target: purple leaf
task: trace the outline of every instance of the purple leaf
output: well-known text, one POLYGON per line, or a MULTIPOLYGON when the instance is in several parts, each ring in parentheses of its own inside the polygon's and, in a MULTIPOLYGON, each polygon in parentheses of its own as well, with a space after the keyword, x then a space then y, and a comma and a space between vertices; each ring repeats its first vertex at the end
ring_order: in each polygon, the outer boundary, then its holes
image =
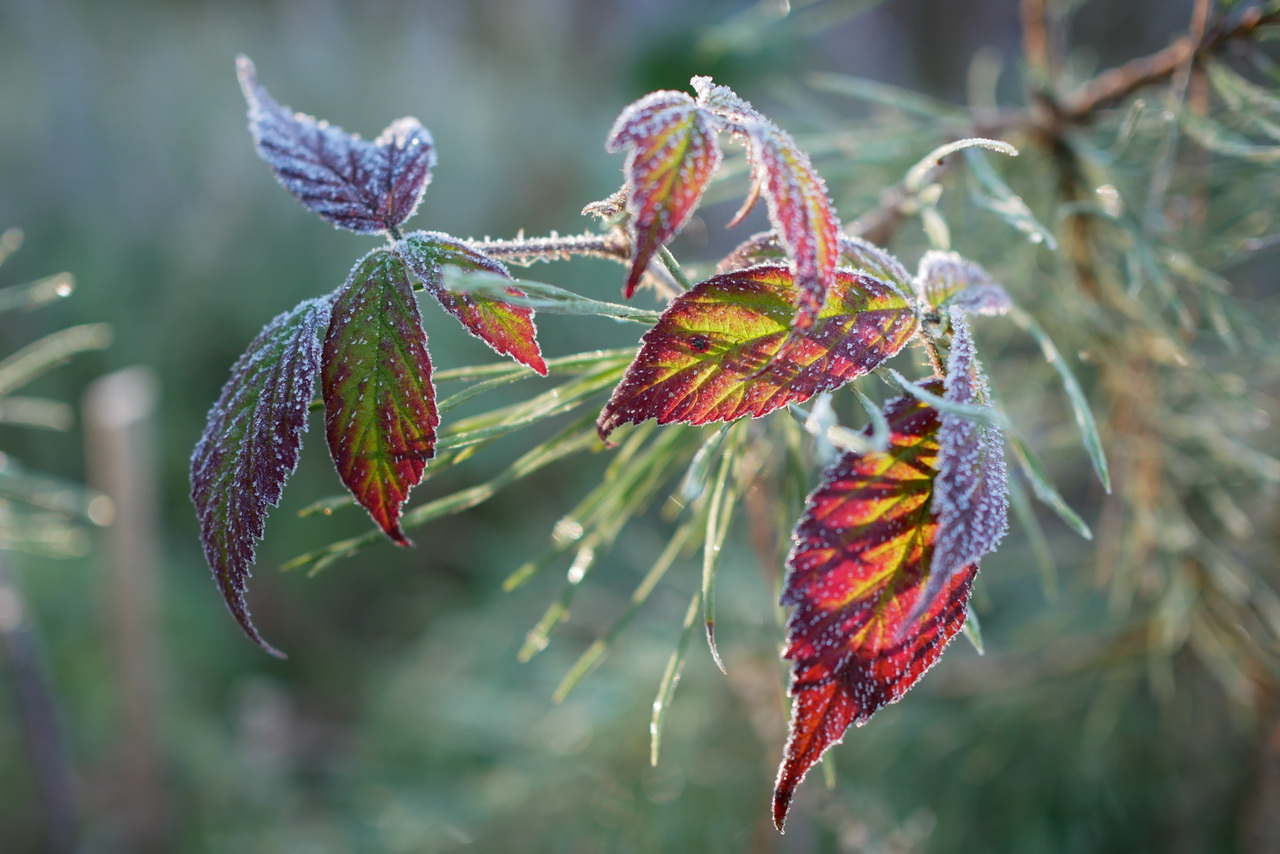
MULTIPOLYGON (((939 434, 938 474, 930 508, 939 523, 925 600, 942 589, 951 578, 996 549, 1007 530, 1008 499, 1003 434, 997 425, 943 412, 939 434)), ((991 408, 990 393, 963 309, 952 306, 950 316, 953 333, 943 397, 950 403, 991 408)))
POLYGON ((245 598, 256 542, 263 534, 267 508, 278 504, 284 483, 296 466, 321 351, 320 336, 329 318, 330 298, 312 299, 277 317, 267 325, 235 364, 219 398, 209 413, 207 425, 191 459, 191 497, 197 509, 205 555, 232 615, 250 637, 272 655, 284 657, 264 640, 250 620, 245 598))
POLYGON ((916 282, 917 293, 921 303, 935 310, 944 310, 956 305, 969 314, 991 315, 1005 314, 1013 305, 1004 289, 993 281, 988 273, 979 265, 953 252, 932 250, 924 254, 920 262, 916 282))
POLYGON ((259 156, 271 166, 279 183, 307 207, 335 225, 359 233, 395 232, 415 211, 430 180, 430 171, 436 160, 431 134, 414 118, 402 118, 392 123, 372 143, 305 114, 292 112, 275 101, 257 79, 253 63, 243 55, 236 60, 240 84, 249 107, 249 125, 259 156))

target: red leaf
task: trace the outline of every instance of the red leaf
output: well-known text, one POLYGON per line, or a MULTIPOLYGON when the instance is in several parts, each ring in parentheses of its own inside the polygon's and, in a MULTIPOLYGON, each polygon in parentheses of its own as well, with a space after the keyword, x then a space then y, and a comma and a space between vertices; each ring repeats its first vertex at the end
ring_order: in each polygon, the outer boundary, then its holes
POLYGON ((851 273, 839 273, 826 307, 806 333, 791 332, 796 289, 790 269, 762 266, 711 278, 675 299, 643 338, 642 346, 599 418, 598 429, 603 438, 621 424, 656 419, 660 423, 680 422, 698 424, 764 414, 860 377, 903 348, 918 327, 910 302, 883 283, 851 273), (784 356, 778 354, 790 335, 792 339, 784 356))
MULTIPOLYGON (((397 243, 396 250, 414 274, 449 313, 459 320, 470 333, 483 341, 499 354, 508 356, 545 376, 547 369, 537 341, 533 309, 510 304, 481 293, 451 291, 444 286, 441 265, 447 265, 470 271, 482 271, 511 279, 506 266, 453 237, 439 233, 415 232, 397 243)), ((505 290, 513 296, 524 296, 519 289, 512 287, 505 290)))
POLYGON ((322 356, 322 385, 329 449, 342 481, 390 538, 402 545, 410 545, 399 525, 400 511, 410 489, 421 480, 428 459, 433 456, 438 418, 426 338, 406 270, 400 258, 388 250, 376 250, 359 261, 336 298, 322 356))
POLYGON ((773 819, 781 830, 797 785, 827 749, 841 740, 850 724, 863 724, 880 708, 899 699, 936 661, 965 620, 970 587, 977 568, 974 564, 949 579, 934 599, 925 603, 908 625, 925 588, 938 523, 931 513, 940 422, 937 411, 913 398, 900 397, 885 407, 891 431, 890 446, 884 453, 846 454, 824 474, 823 482, 810 497, 796 531, 781 603, 793 607, 784 657, 793 662, 790 692, 795 698, 789 736, 774 792, 773 819))
POLYGON ((249 108, 250 128, 259 156, 271 166, 279 183, 307 207, 338 227, 361 233, 393 231, 414 213, 430 180, 430 171, 436 160, 431 134, 415 118, 401 118, 390 125, 371 143, 340 128, 283 107, 274 100, 257 79, 253 63, 244 55, 237 59, 238 77, 249 108))
POLYGON ((191 497, 197 509, 205 555, 230 611, 248 636, 274 656, 284 656, 265 641, 251 621, 245 599, 257 539, 262 539, 268 507, 278 504, 285 481, 296 467, 316 373, 320 363, 320 334, 329 318, 329 299, 314 299, 276 317, 263 329, 236 364, 209 416, 205 430, 191 459, 191 497))
POLYGON ((795 325, 797 330, 804 331, 818 318, 832 285, 840 253, 839 222, 828 198, 825 183, 812 166, 807 155, 797 147, 790 135, 769 123, 746 124, 754 179, 762 186, 771 220, 794 265, 797 288, 795 325))
POLYGON ((632 296, 653 255, 684 226, 692 214, 721 158, 714 117, 686 94, 672 91, 653 92, 628 106, 615 122, 607 142, 609 152, 629 149, 624 171, 627 177, 628 208, 636 234, 635 248, 630 272, 624 290, 625 298, 632 296))

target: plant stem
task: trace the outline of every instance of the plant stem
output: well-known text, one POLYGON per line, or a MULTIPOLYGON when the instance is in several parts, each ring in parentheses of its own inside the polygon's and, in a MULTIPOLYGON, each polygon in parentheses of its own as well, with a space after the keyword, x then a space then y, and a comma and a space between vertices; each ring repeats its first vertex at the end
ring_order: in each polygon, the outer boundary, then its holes
POLYGON ((677 261, 667 247, 664 246, 659 249, 659 257, 665 267, 682 290, 690 290, 693 286, 681 269, 677 261))
POLYGON ((623 240, 613 234, 586 233, 570 236, 561 236, 553 232, 549 236, 532 238, 520 236, 510 240, 466 240, 471 247, 493 258, 522 266, 526 266, 539 262, 566 260, 575 255, 603 258, 625 264, 630 262, 630 249, 623 240))

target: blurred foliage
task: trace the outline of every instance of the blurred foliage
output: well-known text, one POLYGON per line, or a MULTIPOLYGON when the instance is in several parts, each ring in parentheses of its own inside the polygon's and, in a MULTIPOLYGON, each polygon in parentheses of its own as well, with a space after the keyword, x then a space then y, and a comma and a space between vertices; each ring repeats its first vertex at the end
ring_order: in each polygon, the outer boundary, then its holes
MULTIPOLYGON (((12 2, 0 9, 0 223, 23 223, 33 245, 5 263, 6 280, 34 280, 57 268, 78 271, 78 297, 31 316, 0 315, 0 346, 8 354, 62 328, 109 321, 120 341, 37 381, 34 395, 65 401, 103 368, 145 362, 161 374, 165 683, 162 732, 174 812, 170 851, 1273 851, 1280 804, 1276 670, 1280 353, 1276 345, 1277 73, 1271 25, 1074 117, 1082 82, 1191 31, 1204 7, 1204 33, 1258 4, 1023 2, 1047 18, 1043 52, 1026 52, 1010 0, 861 2, 753 3, 376 3, 374 15, 328 0, 266 4, 12 2), (911 261, 939 238, 986 266, 1070 359, 1099 419, 1115 482, 1110 497, 1095 483, 1058 378, 1032 338, 1007 322, 977 323, 978 344, 1009 417, 1096 537, 1088 544, 1041 506, 1024 512, 1002 551, 985 560, 975 600, 987 654, 958 643, 915 692, 835 749, 831 788, 815 773, 783 838, 769 827, 765 806, 786 724, 776 589, 782 559, 761 562, 752 524, 736 520, 718 560, 717 629, 726 678, 694 638, 656 767, 648 767, 650 707, 702 568, 702 553, 678 557, 601 663, 561 704, 550 699, 580 654, 608 633, 674 531, 657 509, 615 536, 546 651, 522 664, 516 654, 563 587, 571 556, 509 595, 502 582, 550 545, 546 534, 599 480, 613 456, 602 452, 544 469, 471 511, 418 529, 414 553, 376 546, 309 579, 270 570, 321 541, 363 534, 367 520, 352 511, 296 516, 337 481, 311 447, 281 508, 272 513, 252 596, 262 626, 295 657, 277 664, 238 638, 206 574, 186 493, 185 459, 229 366, 266 317, 339 283, 361 244, 299 215, 253 155, 231 66, 237 52, 255 54, 291 105, 368 134, 405 112, 432 128, 442 159, 420 218, 457 235, 581 230, 580 207, 618 185, 601 143, 618 108, 658 84, 683 88, 688 72, 713 73, 776 117, 814 157, 846 222, 911 261), (921 191, 902 184, 909 168, 941 143, 973 134, 1008 139, 1022 156, 953 155, 921 191)), ((116 703, 102 630, 97 554, 74 557, 10 556, 33 610, 41 617, 80 784, 84 850, 126 851, 112 803, 116 703)), ((38 799, 10 691, 0 689, 0 834, 6 851, 41 850, 38 799)), ((709 192, 704 228, 691 227, 672 247, 683 261, 720 256, 753 226, 722 234, 741 186, 729 179, 709 192)), ((548 356, 633 345, 638 326, 539 315, 548 356)), ((5 431, 3 447, 32 468, 83 481, 76 437, 5 431)), ((500 475, 521 450, 510 441, 430 476, 415 496, 417 506, 500 475)), ((538 276, 596 299, 614 300, 621 269, 590 259, 538 270, 538 276)), ((487 352, 429 312, 425 322, 442 370, 484 361, 487 352)), ((817 472, 781 476, 777 516, 790 519, 817 472)), ((701 438, 680 427, 679 474, 701 438)), ((460 404, 454 418, 481 414, 488 398, 460 404)))

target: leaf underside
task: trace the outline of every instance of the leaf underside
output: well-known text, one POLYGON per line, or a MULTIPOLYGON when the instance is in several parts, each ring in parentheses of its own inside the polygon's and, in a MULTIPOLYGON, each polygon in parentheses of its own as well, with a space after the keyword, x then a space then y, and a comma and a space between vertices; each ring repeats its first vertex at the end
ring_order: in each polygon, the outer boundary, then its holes
MULTIPOLYGON (((880 708, 899 699, 934 664, 963 623, 976 564, 951 577, 933 599, 918 607, 926 585, 938 522, 930 512, 940 425, 937 411, 912 397, 899 397, 886 407, 891 443, 885 452, 844 454, 825 474, 796 528, 781 604, 796 608, 788 621, 788 640, 783 657, 793 661, 790 692, 794 699, 789 735, 774 791, 773 819, 781 830, 797 785, 827 749, 840 741, 851 724, 863 724, 880 708)), ((941 393, 940 383, 929 386, 941 393)))
MULTIPOLYGON (((510 304, 483 294, 453 291, 444 286, 441 265, 447 265, 470 271, 484 271, 510 279, 510 274, 506 266, 451 236, 439 233, 414 232, 396 243, 396 251, 446 311, 457 319, 469 333, 483 341, 493 350, 531 368, 545 377, 548 371, 537 340, 533 309, 510 304)), ((506 291, 513 296, 525 295, 518 288, 512 287, 506 291)))
POLYGON ((653 92, 627 107, 615 122, 606 145, 610 153, 629 148, 624 170, 627 181, 627 207, 636 236, 632 263, 624 290, 624 297, 631 297, 654 254, 687 223, 721 160, 715 117, 686 94, 673 91, 653 92))
MULTIPOLYGON (((1003 432, 995 423, 983 423, 944 411, 939 434, 938 474, 931 506, 939 524, 926 599, 944 585, 949 578, 996 549, 1008 528, 1008 492, 1003 432)), ((963 309, 954 305, 950 311, 953 335, 944 385, 944 400, 961 405, 991 408, 990 393, 963 309)))
POLYGON ((622 424, 649 420, 698 424, 760 416, 791 403, 802 402, 818 392, 833 389, 863 375, 903 348, 918 327, 911 303, 882 282, 844 271, 838 274, 825 308, 807 332, 792 332, 796 288, 791 270, 777 266, 761 266, 713 277, 676 298, 644 336, 641 348, 597 421, 602 438, 622 424))
POLYGON ((409 545, 398 521, 409 490, 420 482, 427 462, 434 454, 438 417, 426 338, 410 282, 402 260, 392 252, 379 249, 361 259, 334 301, 330 325, 324 342, 321 371, 327 442, 342 482, 388 536, 400 545, 409 545))
POLYGON ((273 655, 284 656, 267 643, 250 620, 245 597, 257 539, 262 539, 268 507, 278 504, 285 481, 296 467, 314 382, 321 360, 320 336, 330 318, 330 298, 309 300, 271 320, 237 362, 210 413, 204 432, 193 453, 191 464, 191 497, 197 509, 205 555, 230 611, 248 636, 273 655))
POLYGON ((236 60, 240 84, 249 107, 249 125, 259 156, 270 165, 279 183, 307 207, 338 227, 361 233, 393 232, 414 213, 430 180, 430 171, 436 160, 431 134, 413 117, 395 120, 372 143, 313 117, 291 111, 277 103, 257 80, 254 64, 243 55, 236 60))

